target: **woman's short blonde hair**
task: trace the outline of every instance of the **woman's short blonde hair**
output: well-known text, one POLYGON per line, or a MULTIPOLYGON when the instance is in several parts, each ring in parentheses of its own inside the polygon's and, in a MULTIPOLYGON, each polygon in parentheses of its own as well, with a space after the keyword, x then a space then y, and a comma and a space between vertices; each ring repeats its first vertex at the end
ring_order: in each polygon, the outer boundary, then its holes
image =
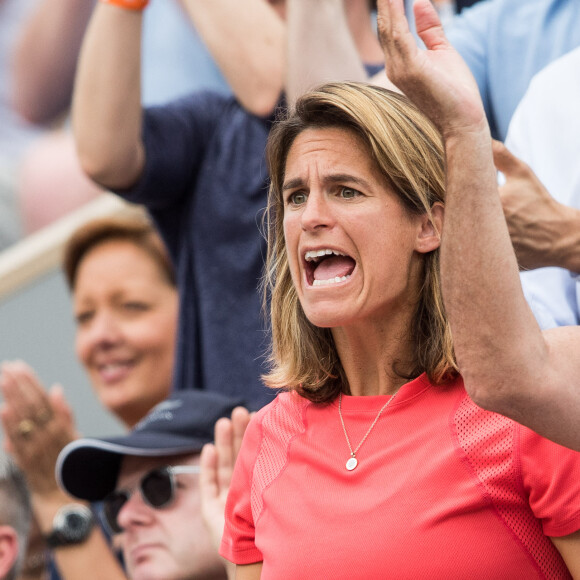
MULTIPOLYGON (((444 155, 440 134, 425 116, 403 95, 372 85, 348 82, 326 84, 300 98, 294 110, 276 124, 271 132, 267 147, 267 157, 271 179, 265 223, 268 246, 267 261, 263 283, 264 307, 270 311, 272 342, 269 357, 271 371, 263 377, 269 387, 299 390, 300 394, 316 402, 331 402, 347 383, 334 343, 330 329, 316 327, 308 321, 301 307, 290 273, 283 231, 284 207, 282 194, 287 156, 296 137, 307 128, 341 128, 352 132, 364 141, 377 167, 410 213, 431 215, 431 209, 436 202, 444 203, 445 185, 444 155)), ((411 331, 415 347, 412 373, 403 377, 411 380, 425 371, 433 383, 442 383, 457 374, 450 330, 443 306, 440 283, 439 249, 424 255, 424 277, 411 331)))
POLYGON ((176 280, 174 268, 164 244, 151 222, 144 216, 136 216, 110 217, 96 218, 79 227, 71 236, 65 245, 63 256, 63 269, 69 289, 74 292, 79 268, 82 261, 90 251, 101 244, 111 241, 125 241, 133 244, 143 250, 157 266, 162 277, 170 286, 176 287, 176 280))

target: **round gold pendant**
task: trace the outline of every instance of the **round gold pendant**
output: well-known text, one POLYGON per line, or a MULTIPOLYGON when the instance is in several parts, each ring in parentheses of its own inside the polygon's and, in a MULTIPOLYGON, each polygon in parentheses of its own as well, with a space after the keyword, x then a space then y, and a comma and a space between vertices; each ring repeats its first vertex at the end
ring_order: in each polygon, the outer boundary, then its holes
POLYGON ((351 457, 347 460, 346 465, 346 469, 350 471, 354 470, 357 467, 358 463, 357 459, 355 457, 351 457))

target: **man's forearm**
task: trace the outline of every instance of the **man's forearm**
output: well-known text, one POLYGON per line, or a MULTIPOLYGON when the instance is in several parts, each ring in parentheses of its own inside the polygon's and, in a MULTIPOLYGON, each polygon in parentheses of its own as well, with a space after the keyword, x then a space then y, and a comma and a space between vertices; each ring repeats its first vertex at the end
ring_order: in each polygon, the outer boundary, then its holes
POLYGON ((249 112, 262 116, 270 114, 279 100, 283 87, 285 68, 285 25, 281 18, 265 0, 184 0, 185 6, 200 36, 240 102, 249 112))
POLYGON ((356 45, 349 28, 343 0, 288 0, 287 32, 288 36, 288 67, 286 89, 288 101, 291 105, 304 92, 325 81, 344 80, 367 81, 367 75, 357 49, 356 45))
POLYGON ((561 213, 561 220, 558 226, 559 236, 555 240, 553 251, 555 259, 553 264, 569 270, 574 273, 580 274, 580 210, 575 208, 564 206, 561 213))
POLYGON ((33 123, 50 123, 67 110, 70 105, 77 59, 84 33, 94 5, 94 0, 43 0, 35 8, 22 30, 15 47, 13 63, 14 79, 14 87, 13 102, 16 109, 24 118, 33 123))
POLYGON ((129 187, 139 178, 144 164, 144 154, 141 139, 142 112, 141 105, 141 52, 140 48, 142 16, 139 12, 99 2, 96 6, 83 43, 75 86, 73 105, 73 128, 81 165, 88 175, 104 187, 113 188, 129 187))

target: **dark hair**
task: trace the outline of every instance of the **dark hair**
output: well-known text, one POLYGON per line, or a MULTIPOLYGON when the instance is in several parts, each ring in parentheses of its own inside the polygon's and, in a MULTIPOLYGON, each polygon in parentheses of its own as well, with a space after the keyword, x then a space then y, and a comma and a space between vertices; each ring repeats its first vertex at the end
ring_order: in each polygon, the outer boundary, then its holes
POLYGON ((144 217, 107 217, 93 220, 85 224, 75 231, 65 246, 63 260, 63 268, 70 291, 74 291, 79 267, 85 256, 94 248, 103 243, 111 241, 127 241, 144 250, 158 266, 163 276, 170 285, 175 286, 176 282, 174 269, 163 242, 150 222, 144 217))

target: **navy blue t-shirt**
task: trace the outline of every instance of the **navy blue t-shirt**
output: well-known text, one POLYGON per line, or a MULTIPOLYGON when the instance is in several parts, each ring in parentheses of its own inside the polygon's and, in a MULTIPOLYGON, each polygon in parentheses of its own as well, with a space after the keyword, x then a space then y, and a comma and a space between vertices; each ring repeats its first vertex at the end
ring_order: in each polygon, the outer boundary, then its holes
MULTIPOLYGON (((265 387, 259 377, 266 372, 265 357, 270 341, 261 309, 261 297, 258 289, 266 252, 265 240, 260 231, 261 220, 267 201, 268 176, 265 158, 266 142, 275 116, 260 118, 248 113, 234 97, 204 90, 166 105, 147 109, 144 114, 143 140, 146 152, 146 165, 140 181, 131 189, 117 192, 127 200, 145 205, 152 216, 168 248, 176 268, 180 307, 177 354, 174 372, 174 389, 196 388, 212 390, 244 399, 251 410, 256 410, 274 398, 275 392, 265 387)), ((382 64, 366 67, 369 76, 383 69, 382 64)))
POLYGON ((269 341, 261 311, 261 300, 258 289, 265 255, 265 243, 259 228, 267 197, 267 174, 264 151, 272 120, 249 115, 234 98, 211 92, 200 92, 163 106, 145 110, 143 138, 146 150, 146 167, 140 180, 131 190, 118 192, 127 200, 145 205, 151 214, 168 248, 176 269, 180 303, 177 357, 174 373, 175 389, 197 388, 217 391, 245 399, 251 409, 257 409, 272 399, 275 393, 262 384, 260 377, 265 371, 264 357, 269 341))

